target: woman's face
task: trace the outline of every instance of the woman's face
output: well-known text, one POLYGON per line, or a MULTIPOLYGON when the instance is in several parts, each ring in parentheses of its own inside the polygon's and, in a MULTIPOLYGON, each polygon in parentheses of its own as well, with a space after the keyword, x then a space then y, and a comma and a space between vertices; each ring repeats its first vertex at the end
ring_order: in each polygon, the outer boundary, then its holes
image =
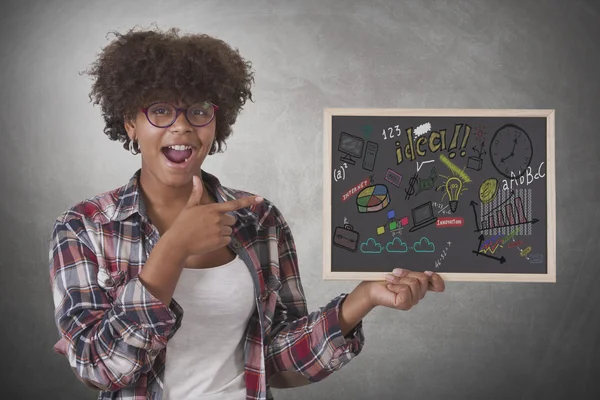
MULTIPOLYGON (((177 117, 176 121, 170 126, 163 128, 152 125, 143 111, 138 111, 134 121, 125 123, 125 127, 131 140, 137 139, 142 158, 142 170, 149 174, 164 185, 177 187, 189 184, 194 174, 198 174, 201 166, 210 149, 215 136, 216 117, 207 125, 199 127, 192 125, 186 117, 185 109, 177 117)), ((156 126, 165 124, 156 122, 160 119, 169 122, 173 117, 166 116, 170 111, 163 107, 155 107, 146 111, 152 119, 156 126)), ((195 107, 187 113, 191 119, 196 118, 209 108, 201 108, 195 107)), ((179 102, 173 106, 187 109, 192 105, 179 102)), ((215 112, 210 105, 210 112, 215 112)), ((199 125, 198 121, 194 121, 195 125, 199 125)))

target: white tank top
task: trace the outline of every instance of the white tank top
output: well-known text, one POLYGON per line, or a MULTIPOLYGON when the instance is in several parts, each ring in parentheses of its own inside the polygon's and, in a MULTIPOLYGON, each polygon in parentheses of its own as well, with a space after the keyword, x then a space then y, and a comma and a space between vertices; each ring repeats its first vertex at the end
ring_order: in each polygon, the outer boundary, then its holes
POLYGON ((184 310, 181 326, 167 344, 163 396, 163 400, 246 400, 244 364, 244 335, 247 324, 255 308, 255 302, 253 280, 245 263, 236 255, 235 259, 225 265, 204 269, 190 269, 184 268, 173 296, 184 310))

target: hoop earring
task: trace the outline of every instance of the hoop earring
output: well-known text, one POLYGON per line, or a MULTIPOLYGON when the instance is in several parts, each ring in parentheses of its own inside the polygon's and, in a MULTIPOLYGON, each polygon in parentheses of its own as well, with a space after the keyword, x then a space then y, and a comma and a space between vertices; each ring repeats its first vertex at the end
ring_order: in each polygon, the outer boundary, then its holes
POLYGON ((129 151, 134 155, 136 155, 140 153, 140 149, 137 140, 130 140, 129 145, 129 151))

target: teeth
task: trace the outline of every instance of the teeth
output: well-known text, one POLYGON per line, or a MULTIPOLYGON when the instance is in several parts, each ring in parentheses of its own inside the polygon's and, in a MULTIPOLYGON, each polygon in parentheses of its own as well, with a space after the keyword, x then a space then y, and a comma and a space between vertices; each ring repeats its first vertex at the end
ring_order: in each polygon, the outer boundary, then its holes
POLYGON ((172 145, 167 147, 176 150, 186 150, 191 149, 191 146, 185 145, 172 145))
POLYGON ((184 163, 188 161, 188 159, 186 159, 185 158, 184 163))

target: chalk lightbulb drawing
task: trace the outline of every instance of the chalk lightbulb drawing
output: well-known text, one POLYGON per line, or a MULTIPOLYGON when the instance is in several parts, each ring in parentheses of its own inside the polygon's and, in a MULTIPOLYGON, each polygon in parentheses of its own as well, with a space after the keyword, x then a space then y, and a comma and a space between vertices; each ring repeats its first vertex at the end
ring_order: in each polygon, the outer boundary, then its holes
POLYGON ((459 178, 455 177, 450 177, 446 182, 446 191, 449 197, 449 202, 450 208, 453 213, 456 212, 458 205, 458 197, 462 190, 462 182, 459 178))

